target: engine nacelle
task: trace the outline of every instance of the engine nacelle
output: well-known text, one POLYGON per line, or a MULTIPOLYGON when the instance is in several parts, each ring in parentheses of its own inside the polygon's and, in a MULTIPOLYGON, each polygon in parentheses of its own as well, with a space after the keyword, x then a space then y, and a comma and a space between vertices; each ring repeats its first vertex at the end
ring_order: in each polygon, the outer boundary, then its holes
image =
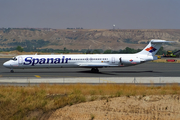
POLYGON ((120 63, 123 64, 137 64, 141 63, 141 62, 140 58, 133 58, 129 57, 125 58, 127 57, 122 58, 124 57, 120 58, 120 63))

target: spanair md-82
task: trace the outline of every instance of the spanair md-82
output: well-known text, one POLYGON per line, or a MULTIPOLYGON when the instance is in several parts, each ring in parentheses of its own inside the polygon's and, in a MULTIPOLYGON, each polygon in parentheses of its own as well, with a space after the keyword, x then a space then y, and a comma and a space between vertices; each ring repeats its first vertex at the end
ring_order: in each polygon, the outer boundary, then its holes
POLYGON ((164 43, 171 42, 173 41, 160 40, 152 39, 146 47, 141 51, 137 53, 133 54, 85 54, 71 55, 73 54, 65 55, 19 55, 8 61, 3 64, 4 67, 9 68, 12 70, 9 72, 14 72, 14 69, 20 69, 39 68, 67 68, 65 67, 74 68, 79 68, 77 67, 86 68, 91 68, 92 73, 93 72, 99 72, 98 68, 111 67, 121 67, 137 65, 148 61, 157 60, 157 58, 155 55, 160 48, 163 42, 164 43))

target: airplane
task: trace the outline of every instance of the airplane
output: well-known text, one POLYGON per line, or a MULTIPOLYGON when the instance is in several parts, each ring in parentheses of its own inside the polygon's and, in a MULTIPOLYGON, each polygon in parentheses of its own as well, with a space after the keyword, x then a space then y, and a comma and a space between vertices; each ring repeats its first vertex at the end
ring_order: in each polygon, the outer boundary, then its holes
POLYGON ((13 73, 14 71, 13 69, 17 69, 42 68, 68 68, 66 67, 73 68, 79 68, 77 67, 84 68, 91 68, 92 73, 93 72, 99 72, 98 68, 111 67, 123 67, 136 65, 144 63, 148 61, 157 60, 157 58, 155 55, 158 51, 163 43, 165 43, 174 42, 172 41, 160 40, 156 39, 152 39, 146 47, 141 51, 137 53, 133 54, 84 54, 72 55, 74 54, 62 55, 19 55, 8 61, 3 64, 4 67, 12 69, 9 72, 13 73))

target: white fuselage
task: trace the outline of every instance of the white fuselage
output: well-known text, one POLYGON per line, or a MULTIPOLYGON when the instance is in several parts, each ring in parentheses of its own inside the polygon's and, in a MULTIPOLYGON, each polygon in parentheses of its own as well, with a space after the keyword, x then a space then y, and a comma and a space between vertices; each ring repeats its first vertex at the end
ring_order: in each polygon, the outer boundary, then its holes
POLYGON ((156 58, 152 56, 143 55, 137 54, 84 54, 86 55, 80 54, 76 55, 70 54, 72 55, 22 55, 16 56, 14 60, 10 60, 4 63, 3 65, 8 68, 12 69, 16 69, 35 68, 56 68, 73 67, 77 67, 94 68, 111 67, 126 66, 130 66, 135 65, 148 61, 155 60, 156 58))

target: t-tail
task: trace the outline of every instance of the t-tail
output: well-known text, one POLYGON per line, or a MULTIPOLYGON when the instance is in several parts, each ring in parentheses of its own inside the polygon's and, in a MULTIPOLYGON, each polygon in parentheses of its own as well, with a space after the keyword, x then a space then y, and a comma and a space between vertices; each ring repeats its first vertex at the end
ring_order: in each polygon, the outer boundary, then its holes
POLYGON ((152 39, 149 43, 149 44, 140 52, 136 54, 140 54, 150 56, 155 56, 155 55, 158 51, 162 45, 164 43, 175 42, 173 41, 168 41, 164 40, 152 39))

